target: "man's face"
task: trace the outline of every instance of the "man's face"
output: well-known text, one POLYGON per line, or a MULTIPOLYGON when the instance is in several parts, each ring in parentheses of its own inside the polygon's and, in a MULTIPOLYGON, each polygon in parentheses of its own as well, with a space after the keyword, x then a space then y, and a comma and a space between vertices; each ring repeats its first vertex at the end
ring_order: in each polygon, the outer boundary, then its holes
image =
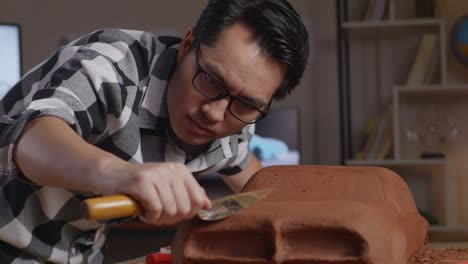
MULTIPOLYGON (((230 93, 256 105, 261 109, 266 109, 274 94, 284 78, 286 66, 262 54, 258 45, 252 38, 250 30, 241 25, 235 25, 226 29, 219 37, 215 45, 211 47, 203 45, 200 46, 199 61, 201 67, 210 75, 216 78, 230 93)), ((230 100, 227 96, 219 100, 211 100, 202 95, 192 84, 192 80, 196 72, 196 49, 187 49, 192 39, 190 30, 183 41, 179 51, 177 67, 170 81, 167 94, 168 108, 171 126, 177 137, 186 143, 193 145, 201 145, 232 134, 242 129, 246 124, 240 121, 230 114, 227 108, 230 100)))

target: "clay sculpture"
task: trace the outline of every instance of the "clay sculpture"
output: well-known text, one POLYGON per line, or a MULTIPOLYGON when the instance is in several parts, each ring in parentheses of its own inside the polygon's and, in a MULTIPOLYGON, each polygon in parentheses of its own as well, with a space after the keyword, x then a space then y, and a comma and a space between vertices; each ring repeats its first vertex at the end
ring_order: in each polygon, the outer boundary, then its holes
POLYGON ((404 180, 395 173, 387 169, 378 167, 314 166, 275 166, 265 168, 256 173, 244 187, 243 192, 267 188, 275 188, 270 194, 256 204, 224 220, 217 222, 204 222, 198 219, 191 220, 179 228, 172 247, 174 263, 196 264, 279 264, 326 263, 399 264, 408 263, 411 257, 424 247, 427 240, 428 223, 417 211, 414 200, 404 180))

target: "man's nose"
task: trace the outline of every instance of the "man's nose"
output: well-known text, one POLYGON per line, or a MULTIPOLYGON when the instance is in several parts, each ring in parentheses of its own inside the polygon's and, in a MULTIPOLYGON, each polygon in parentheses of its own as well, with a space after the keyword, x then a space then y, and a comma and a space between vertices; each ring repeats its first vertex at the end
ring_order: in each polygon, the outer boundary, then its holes
POLYGON ((219 122, 223 121, 229 104, 229 97, 225 97, 223 98, 218 100, 212 101, 208 101, 202 106, 202 110, 205 114, 208 120, 212 122, 219 122))

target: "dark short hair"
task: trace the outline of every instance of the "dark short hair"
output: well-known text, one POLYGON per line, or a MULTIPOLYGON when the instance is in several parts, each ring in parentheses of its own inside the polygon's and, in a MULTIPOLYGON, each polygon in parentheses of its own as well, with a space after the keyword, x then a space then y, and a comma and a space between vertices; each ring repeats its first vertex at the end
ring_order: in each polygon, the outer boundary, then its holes
POLYGON ((241 24, 248 27, 252 32, 261 50, 268 56, 275 60, 286 64, 287 68, 285 77, 282 83, 273 96, 276 100, 283 99, 287 95, 298 85, 307 64, 309 51, 308 33, 299 15, 287 1, 283 0, 209 0, 207 5, 200 16, 196 25, 193 30, 193 38, 192 47, 196 45, 203 44, 209 46, 215 45, 218 37, 223 30, 235 24, 241 24))

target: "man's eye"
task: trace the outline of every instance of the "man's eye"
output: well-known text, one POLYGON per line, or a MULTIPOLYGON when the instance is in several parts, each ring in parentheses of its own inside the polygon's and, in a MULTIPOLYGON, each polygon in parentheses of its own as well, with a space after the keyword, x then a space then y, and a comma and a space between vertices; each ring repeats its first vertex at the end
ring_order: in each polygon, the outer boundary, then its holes
POLYGON ((235 112, 239 114, 243 114, 255 112, 259 112, 258 111, 253 105, 251 105, 239 100, 235 100, 232 104, 231 107, 235 112))
POLYGON ((245 103, 243 103, 243 106, 245 109, 250 111, 257 110, 256 107, 253 106, 253 105, 245 103))
POLYGON ((202 85, 204 90, 207 92, 214 93, 212 94, 218 95, 218 94, 223 92, 224 89, 223 88, 217 80, 206 73, 203 73, 202 75, 203 83, 202 85))

